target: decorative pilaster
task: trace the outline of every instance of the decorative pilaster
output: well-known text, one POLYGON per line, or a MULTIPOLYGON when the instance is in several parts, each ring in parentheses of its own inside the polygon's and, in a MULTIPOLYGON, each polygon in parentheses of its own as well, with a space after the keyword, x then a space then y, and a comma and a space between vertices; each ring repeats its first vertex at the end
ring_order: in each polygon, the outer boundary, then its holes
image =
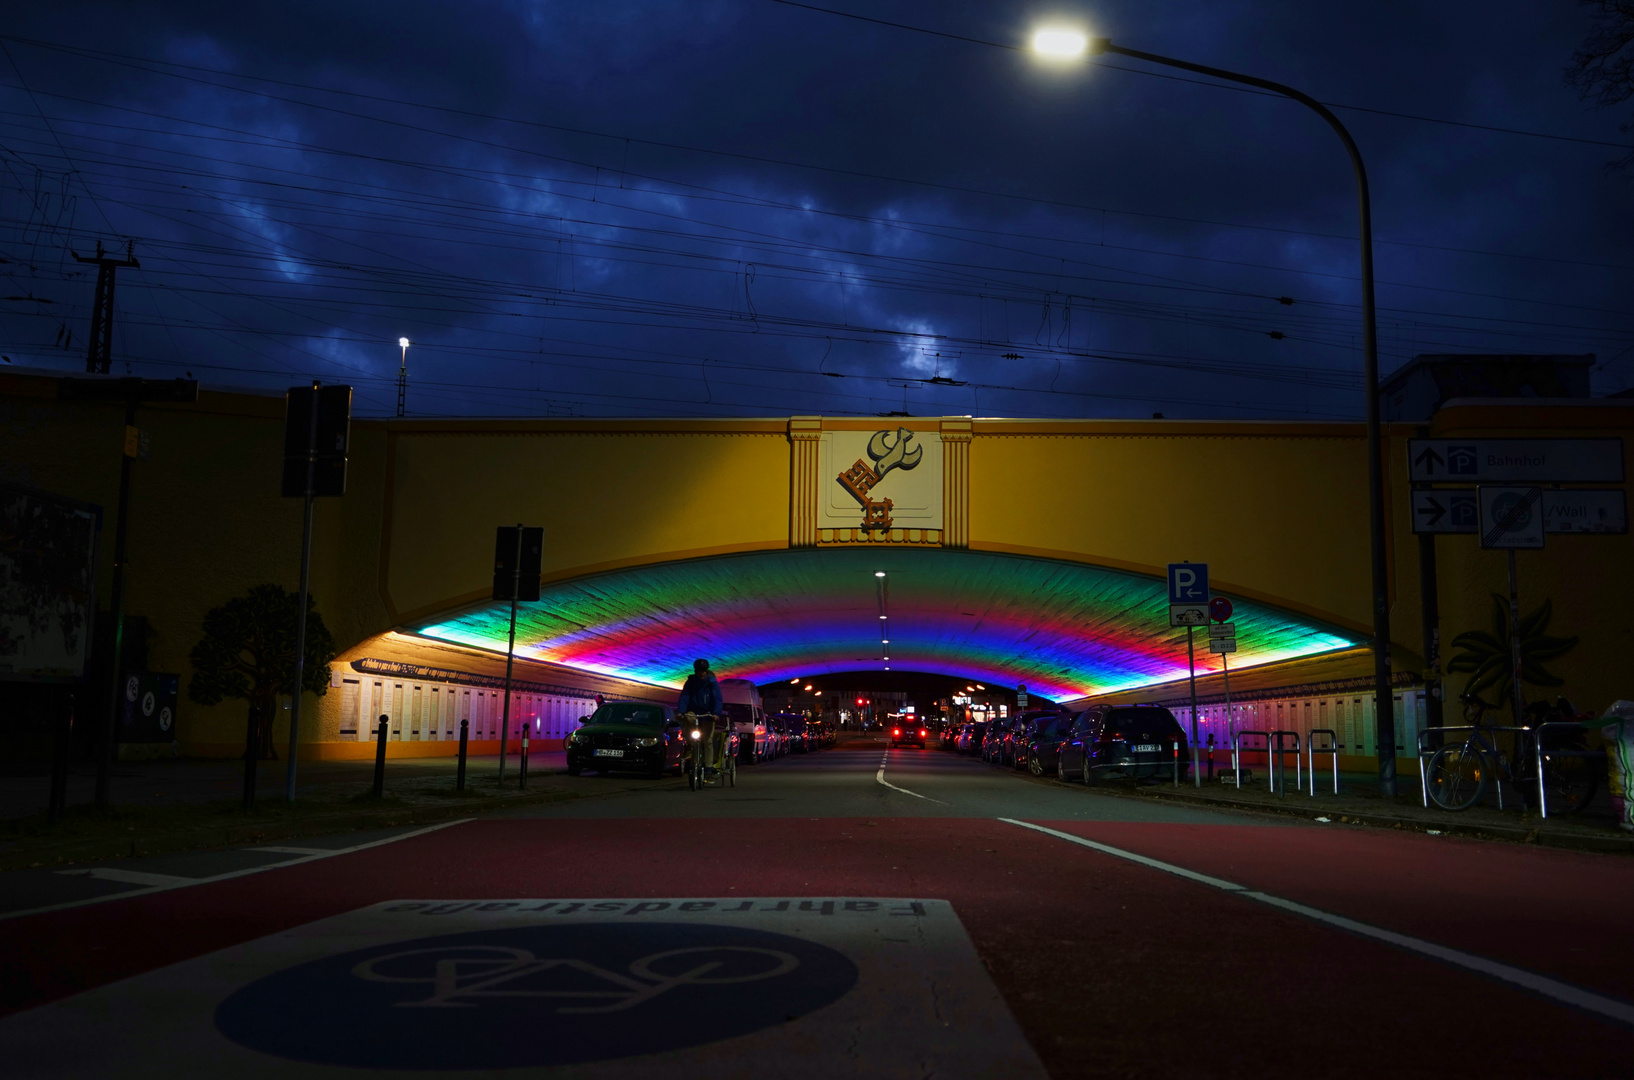
POLYGON ((943 515, 942 546, 949 548, 969 548, 969 467, 968 456, 973 424, 969 417, 942 418, 940 428, 944 456, 943 471, 943 515))
POLYGON ((817 544, 818 496, 822 418, 817 416, 796 416, 789 419, 788 434, 791 446, 790 503, 790 548, 813 547, 817 544))

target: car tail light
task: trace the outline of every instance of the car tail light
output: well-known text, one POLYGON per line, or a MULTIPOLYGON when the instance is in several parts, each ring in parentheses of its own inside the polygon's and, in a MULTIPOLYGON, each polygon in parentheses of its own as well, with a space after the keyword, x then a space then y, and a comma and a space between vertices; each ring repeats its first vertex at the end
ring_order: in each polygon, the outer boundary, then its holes
POLYGON ((893 737, 898 737, 902 734, 900 729, 893 729, 893 737))
POLYGON ((921 738, 927 737, 927 731, 921 728, 920 733, 921 738))

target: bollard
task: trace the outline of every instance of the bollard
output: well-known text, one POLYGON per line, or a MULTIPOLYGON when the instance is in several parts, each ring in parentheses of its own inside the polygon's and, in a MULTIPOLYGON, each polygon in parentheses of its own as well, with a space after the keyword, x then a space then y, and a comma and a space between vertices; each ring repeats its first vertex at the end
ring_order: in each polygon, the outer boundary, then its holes
POLYGON ((1173 781, 1173 786, 1177 789, 1180 785, 1179 773, 1180 763, 1180 742, 1177 740, 1174 744, 1173 781))
POLYGON ((456 790, 465 791, 465 782, 468 746, 469 719, 461 719, 460 726, 456 790))
POLYGON ((521 745, 519 767, 519 789, 526 789, 527 783, 529 739, 527 728, 525 724, 521 730, 521 745))
POLYGON ((383 797, 387 737, 389 729, 389 716, 383 713, 379 718, 376 752, 373 793, 376 798, 383 797))

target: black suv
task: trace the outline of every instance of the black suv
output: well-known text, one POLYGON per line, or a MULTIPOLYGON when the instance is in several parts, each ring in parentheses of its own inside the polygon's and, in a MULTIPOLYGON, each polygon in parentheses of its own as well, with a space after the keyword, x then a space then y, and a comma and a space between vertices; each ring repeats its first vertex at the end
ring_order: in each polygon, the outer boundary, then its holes
POLYGON ((894 748, 902 746, 910 746, 925 747, 928 729, 920 725, 912 716, 905 716, 892 720, 890 746, 894 748))
POLYGON ((1088 783, 1097 777, 1110 775, 1141 778, 1184 779, 1189 765, 1189 745, 1181 725, 1169 710, 1157 705, 1094 706, 1079 714, 1069 734, 1058 743, 1057 774, 1062 780, 1077 779, 1088 783))

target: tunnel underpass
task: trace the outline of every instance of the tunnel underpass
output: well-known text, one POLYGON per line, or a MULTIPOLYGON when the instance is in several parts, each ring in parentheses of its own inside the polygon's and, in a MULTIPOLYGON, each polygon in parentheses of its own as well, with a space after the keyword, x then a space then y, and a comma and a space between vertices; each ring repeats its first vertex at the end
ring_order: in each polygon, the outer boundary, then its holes
MULTIPOLYGON (((516 656, 665 687, 679 687, 696 657, 707 656, 718 674, 764 683, 802 676, 888 668, 1028 687, 1046 698, 1068 700, 1169 682, 1187 674, 1186 636, 1168 625, 1165 583, 1156 577, 1104 566, 985 552, 884 548, 787 550, 659 563, 547 585, 539 601, 519 606, 516 656)), ((1356 633, 1262 602, 1234 596, 1240 651, 1230 660, 1233 671, 1348 649, 1363 643, 1356 633)), ((423 638, 504 653, 509 604, 482 602, 409 627, 423 638)), ((1198 672, 1218 671, 1221 659, 1199 648, 1198 672)))

